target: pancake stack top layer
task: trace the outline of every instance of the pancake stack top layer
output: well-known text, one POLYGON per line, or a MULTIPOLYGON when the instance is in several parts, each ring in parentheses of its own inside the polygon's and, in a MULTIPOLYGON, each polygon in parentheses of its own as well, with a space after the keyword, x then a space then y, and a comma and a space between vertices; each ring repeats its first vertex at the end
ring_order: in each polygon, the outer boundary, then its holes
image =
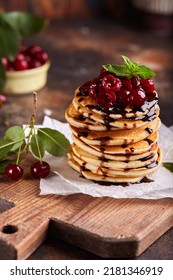
POLYGON ((66 110, 66 118, 70 126, 72 132, 73 142, 70 153, 68 155, 68 161, 71 167, 83 175, 85 178, 100 182, 119 183, 141 182, 146 175, 152 172, 157 168, 161 161, 161 151, 157 144, 158 136, 158 129, 160 125, 159 112, 158 97, 152 77, 156 74, 152 70, 136 62, 132 63, 128 58, 123 56, 124 61, 124 65, 104 65, 98 77, 84 84, 76 90, 72 103, 66 110))

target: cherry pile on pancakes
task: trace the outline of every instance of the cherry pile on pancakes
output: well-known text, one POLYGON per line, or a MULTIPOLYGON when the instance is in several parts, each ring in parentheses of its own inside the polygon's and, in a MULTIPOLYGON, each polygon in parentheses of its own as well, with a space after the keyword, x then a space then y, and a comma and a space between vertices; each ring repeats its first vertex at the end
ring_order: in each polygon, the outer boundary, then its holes
POLYGON ((66 118, 70 126, 72 133, 73 142, 71 149, 68 155, 68 162, 70 166, 86 178, 98 182, 121 183, 130 183, 141 182, 147 175, 156 170, 161 162, 161 150, 158 145, 158 131, 160 124, 159 114, 158 95, 155 89, 154 82, 152 78, 155 74, 152 70, 147 67, 136 62, 132 63, 129 58, 123 56, 124 61, 124 65, 108 64, 103 66, 98 77, 86 82, 76 90, 72 102, 66 111, 66 118))

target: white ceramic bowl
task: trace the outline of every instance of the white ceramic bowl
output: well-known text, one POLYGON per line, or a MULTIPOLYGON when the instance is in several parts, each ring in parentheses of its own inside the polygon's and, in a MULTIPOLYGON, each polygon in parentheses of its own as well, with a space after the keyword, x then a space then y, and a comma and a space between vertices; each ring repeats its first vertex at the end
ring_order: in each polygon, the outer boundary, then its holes
POLYGON ((5 85, 4 91, 5 93, 16 94, 24 94, 33 93, 33 91, 36 91, 44 87, 47 81, 47 78, 48 70, 50 66, 50 61, 47 61, 45 64, 37 68, 21 71, 7 71, 6 73, 7 75, 7 79, 5 85))

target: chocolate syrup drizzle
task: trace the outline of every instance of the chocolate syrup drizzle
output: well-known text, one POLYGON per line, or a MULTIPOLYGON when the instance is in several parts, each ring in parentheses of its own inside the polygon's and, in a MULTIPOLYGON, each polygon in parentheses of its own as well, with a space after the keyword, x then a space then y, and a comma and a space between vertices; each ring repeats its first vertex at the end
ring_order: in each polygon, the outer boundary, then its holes
MULTIPOLYGON (((91 110, 103 111, 104 115, 103 118, 104 124, 109 131, 111 127, 110 123, 116 121, 109 115, 114 114, 121 114, 124 119, 129 120, 142 120, 143 122, 147 122, 151 121, 157 117, 156 111, 159 110, 158 99, 157 97, 152 101, 147 101, 139 108, 132 108, 132 111, 129 112, 134 114, 134 117, 127 118, 129 113, 123 108, 118 104, 110 108, 106 111, 98 105, 89 104, 85 106, 91 110), (137 112, 147 112, 145 116, 137 116, 137 112)), ((103 147, 108 141, 112 139, 112 138, 108 136, 96 138, 93 139, 101 141, 100 150, 102 152, 102 156, 99 158, 101 162, 105 162, 110 161, 105 158, 104 154, 105 148, 103 147)), ((127 160, 123 162, 129 162, 128 159, 134 152, 134 148, 129 146, 126 142, 120 146, 126 150, 127 160)), ((120 185, 126 187, 130 185, 130 183, 116 183, 100 181, 92 181, 100 185, 108 186, 113 185, 120 185)), ((77 101, 81 102, 85 99, 83 98, 89 95, 85 92, 78 92, 75 96, 80 97, 77 101)), ((87 137, 89 133, 86 129, 85 131, 78 131, 78 137, 87 137)), ((153 161, 144 168, 153 168, 158 165, 158 161, 153 161)), ((137 183, 146 182, 152 182, 154 181, 145 176, 137 183)), ((143 162, 153 158, 153 152, 151 154, 139 160, 143 162)), ((76 120, 85 121, 86 117, 81 114, 75 117, 76 120)), ((84 161, 81 167, 81 171, 90 171, 85 167, 86 163, 84 161)), ((102 171, 104 178, 108 177, 106 171, 103 172, 101 164, 98 169, 102 171)), ((153 145, 154 142, 150 139, 146 138, 144 139, 149 145, 153 145)), ((150 127, 145 128, 145 129, 149 135, 153 133, 153 131, 150 127)), ((132 169, 127 168, 123 171, 128 172, 132 169)), ((124 127, 128 126, 124 122, 124 127)), ((80 176, 85 178, 82 174, 80 176)), ((89 116, 93 115, 91 113, 89 116)), ((134 126, 135 128, 135 123, 134 126)))

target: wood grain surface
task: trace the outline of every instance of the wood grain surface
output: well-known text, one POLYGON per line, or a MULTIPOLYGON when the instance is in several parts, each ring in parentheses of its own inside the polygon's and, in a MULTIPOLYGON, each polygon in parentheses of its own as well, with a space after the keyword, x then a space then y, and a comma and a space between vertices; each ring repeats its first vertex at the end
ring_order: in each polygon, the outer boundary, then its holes
POLYGON ((3 181, 1 184, 1 197, 0 204, 6 202, 14 204, 0 213, 0 259, 26 259, 46 238, 49 231, 49 236, 61 239, 97 255, 106 258, 127 258, 140 255, 145 249, 173 225, 173 199, 168 199, 152 200, 130 199, 95 198, 81 194, 65 196, 48 195, 44 196, 39 196, 39 182, 31 177, 29 170, 29 160, 25 166, 25 178, 17 182, 9 184, 9 180, 3 177, 3 181))

